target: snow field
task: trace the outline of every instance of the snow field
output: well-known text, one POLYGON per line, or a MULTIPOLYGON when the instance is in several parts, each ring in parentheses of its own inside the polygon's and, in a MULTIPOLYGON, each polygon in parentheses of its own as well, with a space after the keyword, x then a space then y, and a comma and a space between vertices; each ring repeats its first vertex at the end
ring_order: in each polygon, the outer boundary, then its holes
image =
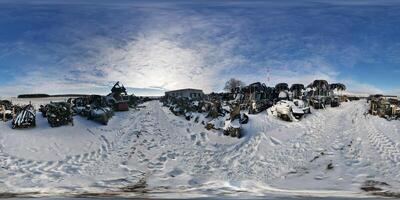
POLYGON ((213 130, 207 131, 201 121, 205 120, 203 115, 199 114, 200 119, 198 123, 174 115, 157 101, 152 101, 144 104, 143 108, 126 112, 117 112, 106 127, 76 115, 73 126, 50 128, 45 119, 37 114, 37 127, 32 129, 12 130, 9 122, 0 124, 0 192, 28 192, 35 191, 43 194, 113 192, 128 193, 137 192, 137 184, 144 181, 145 188, 150 194, 173 193, 178 195, 193 194, 200 196, 223 194, 242 194, 261 195, 269 193, 276 193, 328 195, 364 195, 359 187, 367 180, 385 181, 395 189, 399 189, 400 160, 399 137, 400 121, 389 122, 374 116, 364 115, 368 106, 366 101, 360 101, 344 103, 338 108, 328 108, 324 110, 314 110, 299 122, 284 122, 264 112, 250 116, 249 123, 244 125, 244 136, 240 139, 224 136, 222 132, 213 130))

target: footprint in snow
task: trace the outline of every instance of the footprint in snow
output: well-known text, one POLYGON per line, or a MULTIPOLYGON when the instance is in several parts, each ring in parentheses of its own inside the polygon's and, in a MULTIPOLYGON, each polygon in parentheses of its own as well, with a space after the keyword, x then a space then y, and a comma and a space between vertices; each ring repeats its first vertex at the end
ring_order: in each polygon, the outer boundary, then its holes
POLYGON ((196 140, 197 136, 195 135, 191 135, 191 140, 194 141, 196 140))
POLYGON ((205 132, 201 132, 200 135, 203 140, 206 140, 206 133, 205 132))
POLYGON ((170 153, 166 155, 168 156, 167 157, 171 159, 175 159, 176 155, 175 153, 170 153))
POLYGON ((196 144, 197 146, 201 146, 201 141, 197 141, 196 144))
POLYGON ((175 168, 167 174, 172 177, 180 176, 179 175, 183 174, 183 170, 182 170, 178 168, 175 168))

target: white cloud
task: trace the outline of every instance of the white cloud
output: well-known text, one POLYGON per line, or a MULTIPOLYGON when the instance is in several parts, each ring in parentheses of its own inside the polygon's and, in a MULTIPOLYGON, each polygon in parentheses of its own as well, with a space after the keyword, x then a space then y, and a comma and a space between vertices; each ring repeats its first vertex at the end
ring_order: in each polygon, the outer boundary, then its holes
POLYGON ((201 88, 210 93, 217 85, 220 73, 240 64, 244 62, 242 57, 233 53, 234 48, 239 45, 239 40, 234 34, 227 34, 223 35, 219 38, 215 35, 226 30, 224 30, 218 27, 218 22, 209 21, 199 16, 191 16, 187 15, 183 16, 167 15, 162 15, 163 19, 157 18, 146 21, 144 26, 135 35, 134 39, 127 41, 125 46, 115 46, 111 43, 102 43, 103 41, 88 44, 95 48, 99 48, 100 52, 98 56, 86 60, 82 63, 77 64, 74 70, 78 70, 81 75, 81 79, 91 80, 95 83, 100 84, 107 82, 119 80, 127 86, 133 87, 173 89, 189 87, 201 88), (104 76, 100 77, 93 73, 93 71, 100 71, 104 76), (173 21, 180 18, 186 19, 180 22, 173 21))
POLYGON ((386 92, 372 85, 358 82, 353 80, 343 80, 342 82, 346 85, 347 89, 348 92, 356 94, 381 94, 386 92))
MULTIPOLYGON (((328 57, 333 53, 338 62, 351 67, 361 59, 363 51, 351 45, 344 46, 335 45, 335 41, 325 41, 324 35, 312 34, 300 38, 295 31, 305 24, 292 24, 298 28, 286 27, 293 17, 284 12, 278 12, 271 18, 260 20, 261 25, 267 27, 272 32, 260 33, 258 29, 248 31, 247 28, 253 28, 255 19, 229 13, 209 13, 204 11, 196 11, 191 9, 135 7, 133 12, 141 12, 140 20, 130 19, 125 19, 117 24, 124 26, 119 31, 102 34, 97 33, 105 30, 109 31, 110 26, 104 25, 98 22, 91 24, 86 20, 82 30, 74 27, 81 27, 75 23, 66 23, 65 27, 55 30, 55 39, 65 33, 71 34, 67 39, 71 46, 65 45, 61 43, 51 44, 47 47, 61 55, 57 63, 60 67, 48 68, 31 67, 32 72, 22 75, 10 86, 3 87, 0 91, 16 94, 30 92, 53 93, 81 91, 86 92, 110 86, 114 81, 121 81, 125 86, 136 88, 176 89, 190 87, 203 89, 208 92, 221 90, 225 81, 232 77, 237 77, 248 83, 259 81, 274 85, 280 82, 309 84, 316 79, 324 79, 330 82, 344 82, 348 87, 349 91, 369 93, 381 92, 378 88, 351 80, 341 80, 339 71, 328 57), (269 67, 271 74, 266 74, 269 67), (266 81, 269 75, 270 81, 266 81), (117 36, 112 35, 117 32, 117 36)), ((32 35, 46 34, 47 29, 32 35)), ((26 49, 37 50, 31 47, 26 49)), ((50 59, 44 56, 43 60, 50 59)))

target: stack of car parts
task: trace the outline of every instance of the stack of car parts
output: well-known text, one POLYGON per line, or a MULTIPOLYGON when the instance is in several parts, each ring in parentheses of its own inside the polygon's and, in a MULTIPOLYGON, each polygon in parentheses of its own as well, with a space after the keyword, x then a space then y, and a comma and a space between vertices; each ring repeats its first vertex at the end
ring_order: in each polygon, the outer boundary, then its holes
POLYGON ((19 112, 18 112, 17 116, 13 119, 12 126, 13 130, 15 128, 25 128, 32 127, 36 126, 36 112, 31 104, 24 106, 23 109, 19 112))
POLYGON ((50 102, 52 103, 46 105, 41 111, 46 113, 44 114, 47 118, 48 122, 49 123, 51 127, 58 127, 64 125, 72 124, 73 126, 73 112, 69 103, 65 102, 50 102))

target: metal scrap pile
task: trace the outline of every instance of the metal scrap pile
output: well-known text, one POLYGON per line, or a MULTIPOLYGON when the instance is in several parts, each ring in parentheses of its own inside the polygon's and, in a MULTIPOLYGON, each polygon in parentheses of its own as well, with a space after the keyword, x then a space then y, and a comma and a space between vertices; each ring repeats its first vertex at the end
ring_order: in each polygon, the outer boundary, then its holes
POLYGON ((204 127, 208 130, 214 129, 215 130, 222 130, 224 134, 228 136, 240 138, 242 135, 242 124, 246 124, 249 119, 247 115, 241 112, 241 108, 239 102, 222 102, 219 100, 214 99, 209 105, 208 113, 205 117, 209 120, 204 127), (222 104, 223 103, 226 105, 222 106, 222 104))
POLYGON ((369 98, 370 104, 369 113, 372 115, 376 115, 385 119, 390 120, 400 119, 400 100, 396 97, 386 97, 382 95, 374 95, 369 98))
POLYGON ((25 128, 32 127, 36 126, 36 112, 34 108, 31 104, 27 105, 26 105, 22 110, 18 112, 16 117, 13 119, 12 124, 12 128, 25 128))
POLYGON ((71 104, 67 102, 51 102, 51 103, 41 107, 40 111, 42 112, 43 117, 47 117, 48 123, 49 123, 51 127, 58 127, 64 125, 72 124, 73 126, 73 112, 71 108, 71 104))
POLYGON ((76 114, 81 115, 85 110, 88 104, 89 106, 90 104, 90 100, 89 96, 85 96, 87 97, 79 97, 74 99, 72 98, 68 99, 68 101, 67 102, 71 104, 71 108, 72 110, 74 115, 76 114))
POLYGON ((330 97, 329 95, 330 87, 327 81, 325 80, 315 80, 314 82, 307 86, 310 89, 309 94, 310 95, 309 98, 310 105, 314 107, 316 109, 322 109, 326 107, 326 105, 330 104, 330 97))
POLYGON ((14 111, 15 109, 11 102, 7 100, 1 100, 0 103, 0 119, 4 121, 7 121, 13 118, 14 111))
POLYGON ((273 88, 269 87, 268 87, 264 84, 259 83, 261 82, 257 82, 249 85, 236 91, 240 91, 235 95, 235 99, 234 102, 240 103, 242 109, 248 109, 250 115, 251 114, 255 114, 263 111, 267 109, 273 105, 273 98, 274 92, 273 88))
POLYGON ((278 83, 274 89, 275 93, 275 97, 274 102, 277 102, 269 109, 269 113, 274 116, 286 121, 296 121, 300 119, 305 115, 311 113, 310 110, 309 104, 306 98, 304 93, 305 89, 303 84, 292 84, 289 89, 288 84, 284 83, 278 83))
MULTIPOLYGON (((164 106, 168 106, 175 115, 185 115, 189 121, 194 112, 208 112, 206 118, 212 119, 206 123, 206 129, 222 129, 226 123, 219 119, 230 113, 237 108, 243 117, 243 111, 248 111, 249 114, 254 114, 262 112, 268 109, 268 113, 272 115, 287 121, 297 121, 307 114, 311 113, 310 105, 317 109, 326 108, 327 104, 333 107, 339 107, 341 100, 340 92, 346 89, 345 85, 340 83, 329 84, 326 80, 316 80, 306 88, 303 84, 294 84, 290 86, 286 83, 278 83, 273 87, 269 87, 262 83, 256 82, 246 86, 231 88, 229 93, 212 93, 207 95, 203 100, 194 102, 188 98, 184 98, 177 96, 173 98, 170 96, 163 99, 164 106)), ((237 119, 238 117, 225 117, 225 119, 237 119)), ((239 124, 243 123, 243 119, 239 117, 239 124)), ((232 127, 237 127, 232 120, 232 127)))
POLYGON ((73 103, 72 108, 73 111, 78 114, 82 116, 87 118, 87 119, 96 121, 105 125, 107 125, 109 120, 114 114, 112 109, 107 105, 106 98, 102 96, 98 95, 89 95, 91 96, 77 98, 71 101, 73 103))
POLYGON ((169 107, 169 110, 177 116, 184 115, 187 120, 189 120, 193 118, 193 113, 197 112, 199 113, 203 112, 202 106, 205 105, 203 101, 194 100, 187 98, 177 98, 171 97, 169 98, 161 100, 163 101, 163 105, 169 107))
MULTIPOLYGON (((106 96, 94 95, 88 96, 84 95, 74 98, 70 98, 65 102, 51 102, 45 105, 41 105, 39 109, 43 117, 47 119, 51 127, 58 127, 64 125, 73 124, 73 116, 78 114, 90 120, 93 120, 101 123, 107 125, 110 118, 114 115, 114 111, 128 111, 130 107, 136 107, 142 102, 153 100, 153 98, 147 97, 137 97, 134 95, 128 95, 125 87, 118 82, 111 88, 111 93, 106 96)), ((13 118, 12 128, 23 128, 36 126, 36 112, 32 105, 30 104, 26 106, 22 107, 14 105, 8 100, 0 101, 0 120, 6 121, 13 118)))
POLYGON ((337 107, 341 104, 339 103, 345 101, 345 97, 344 99, 343 96, 338 94, 342 91, 346 90, 346 86, 344 84, 340 83, 336 83, 330 84, 325 80, 315 80, 314 82, 307 86, 308 91, 307 92, 307 96, 309 99, 310 105, 311 105, 316 109, 322 109, 329 105, 332 107, 337 107))
POLYGON ((232 101, 233 96, 229 97, 225 95, 214 93, 208 96, 208 100, 200 99, 192 99, 184 97, 164 97, 162 100, 164 106, 168 107, 170 111, 174 114, 178 116, 184 116, 188 120, 194 119, 194 123, 200 123, 204 124, 206 129, 223 130, 224 135, 228 135, 239 138, 242 136, 241 131, 241 124, 248 123, 248 116, 243 113, 241 113, 240 104, 232 101))
POLYGON ((130 99, 132 97, 128 96, 126 89, 123 85, 118 82, 113 86, 112 90, 111 88, 111 93, 106 96, 106 98, 107 104, 115 110, 118 111, 128 111, 129 109, 129 104, 132 103, 130 99))
POLYGON ((225 122, 223 130, 224 134, 224 135, 228 135, 232 137, 235 137, 240 138, 242 135, 241 125, 243 124, 247 124, 249 117, 245 114, 240 112, 240 106, 238 103, 234 103, 229 105, 230 108, 229 113, 229 118, 226 119, 225 122))

